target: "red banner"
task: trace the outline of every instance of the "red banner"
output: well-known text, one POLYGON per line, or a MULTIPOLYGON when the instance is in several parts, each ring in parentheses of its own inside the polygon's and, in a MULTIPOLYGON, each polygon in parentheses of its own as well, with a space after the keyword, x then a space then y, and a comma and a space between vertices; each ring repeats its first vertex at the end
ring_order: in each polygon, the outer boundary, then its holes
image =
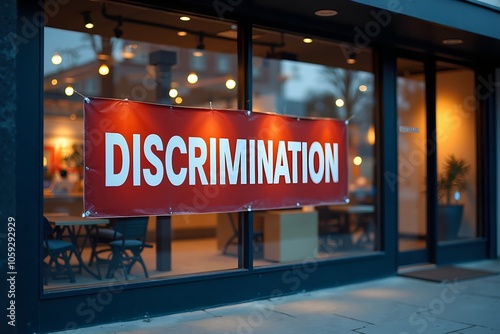
POLYGON ((347 126, 343 120, 301 118, 257 112, 174 107, 119 100, 92 98, 85 101, 85 155, 84 206, 88 217, 107 217, 243 211, 298 207, 308 205, 322 205, 345 202, 347 197, 347 126))

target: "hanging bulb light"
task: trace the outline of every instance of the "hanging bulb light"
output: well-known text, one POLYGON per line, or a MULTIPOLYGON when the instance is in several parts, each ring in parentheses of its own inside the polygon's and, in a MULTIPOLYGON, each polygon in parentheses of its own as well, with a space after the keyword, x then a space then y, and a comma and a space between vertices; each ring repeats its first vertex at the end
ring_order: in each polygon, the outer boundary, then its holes
POLYGON ((74 89, 73 87, 69 85, 69 87, 68 85, 65 89, 65 94, 68 96, 72 96, 74 93, 74 89))
POLYGON ((98 71, 100 75, 104 76, 108 74, 109 74, 110 70, 108 66, 105 64, 103 64, 100 66, 98 71))
POLYGON ((113 31, 116 38, 121 38, 123 34, 123 30, 121 29, 123 22, 121 17, 119 17, 117 22, 117 26, 115 27, 113 31))
POLYGON ((193 72, 188 75, 187 80, 190 84, 195 84, 198 80, 198 75, 197 77, 196 73, 193 72))
POLYGON ((90 12, 91 11, 85 11, 87 12, 83 12, 82 14, 84 18, 84 24, 85 28, 90 29, 91 29, 95 26, 94 25, 91 19, 90 12))
POLYGON ((51 61, 54 65, 58 65, 62 63, 62 59, 63 60, 61 55, 57 52, 55 52, 51 59, 51 61))
POLYGON ((235 80, 231 79, 228 79, 225 84, 227 89, 231 90, 235 88, 236 87, 236 83, 235 80))
POLYGON ((203 51, 205 48, 204 42, 203 39, 203 34, 200 34, 198 39, 198 43, 196 47, 196 49, 193 53, 193 56, 198 57, 204 56, 203 55, 203 51))
POLYGON ((352 65, 356 63, 356 55, 354 52, 350 54, 349 55, 347 59, 347 63, 352 65))
POLYGON ((173 88, 171 90, 170 88, 169 95, 172 98, 174 98, 178 96, 178 92, 177 89, 173 88))

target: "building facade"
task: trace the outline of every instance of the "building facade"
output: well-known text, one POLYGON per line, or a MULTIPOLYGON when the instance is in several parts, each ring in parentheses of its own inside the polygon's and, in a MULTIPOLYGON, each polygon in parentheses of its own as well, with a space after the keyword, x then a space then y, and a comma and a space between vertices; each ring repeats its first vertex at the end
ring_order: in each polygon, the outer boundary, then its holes
MULTIPOLYGON (((37 333, 80 328, 103 323, 130 320, 288 294, 396 275, 399 269, 415 266, 449 264, 496 257, 500 254, 498 220, 497 130, 500 125, 499 109, 500 5, 495 1, 389 1, 367 0, 307 3, 280 1, 152 1, 87 1, 65 0, 33 1, 11 0, 2 2, 2 107, 0 111, 2 162, 0 257, 3 323, 7 333, 37 333), (135 263, 129 272, 117 270, 106 276, 112 254, 98 261, 90 257, 93 245, 106 252, 107 243, 98 244, 87 225, 63 225, 71 217, 83 216, 84 171, 83 105, 85 97, 99 97, 155 104, 226 110, 245 110, 302 117, 348 120, 348 205, 317 205, 274 210, 162 216, 146 215, 144 270, 135 263), (70 264, 78 267, 73 280, 70 275, 53 275, 51 269, 62 269, 51 262, 42 217, 46 216, 66 231, 60 240, 73 243, 70 264), (70 194, 60 195, 51 190, 64 169, 74 187, 70 194)), ((225 189, 194 187, 192 195, 184 199, 194 213, 225 189)), ((266 139, 271 129, 262 129, 261 137, 266 139)))

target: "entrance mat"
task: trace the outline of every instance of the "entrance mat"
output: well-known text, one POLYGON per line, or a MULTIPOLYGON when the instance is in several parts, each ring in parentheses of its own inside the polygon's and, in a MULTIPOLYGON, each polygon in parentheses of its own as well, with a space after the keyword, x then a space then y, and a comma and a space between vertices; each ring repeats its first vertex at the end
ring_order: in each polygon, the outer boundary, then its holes
POLYGON ((447 266, 445 267, 440 267, 428 269, 417 270, 408 272, 401 273, 398 275, 402 276, 436 282, 450 281, 471 279, 491 275, 495 275, 499 273, 492 271, 478 269, 464 268, 452 266, 447 266))

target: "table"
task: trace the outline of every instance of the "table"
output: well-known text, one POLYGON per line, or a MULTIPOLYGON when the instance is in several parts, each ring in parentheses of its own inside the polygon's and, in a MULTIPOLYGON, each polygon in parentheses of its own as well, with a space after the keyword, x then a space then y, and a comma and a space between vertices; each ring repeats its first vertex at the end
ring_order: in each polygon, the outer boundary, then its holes
POLYGON ((278 262, 301 261, 309 258, 313 258, 317 255, 318 227, 318 214, 316 211, 308 212, 300 210, 282 210, 278 211, 269 211, 264 214, 264 259, 278 262))
POLYGON ((43 210, 46 213, 62 213, 67 215, 76 216, 80 216, 83 211, 83 193, 72 193, 61 195, 52 194, 52 193, 44 191, 43 210))
POLYGON ((44 216, 51 222, 69 232, 67 233, 76 250, 75 255, 78 261, 78 265, 79 269, 82 269, 98 279, 102 279, 98 268, 98 273, 93 272, 84 262, 81 256, 88 234, 99 225, 108 225, 110 220, 101 218, 88 218, 75 216, 57 215, 52 215, 48 214, 44 216), (79 240, 82 236, 82 229, 85 230, 84 240, 80 246, 79 240))
MULTIPOLYGON (((362 215, 371 214, 375 213, 375 206, 367 204, 355 204, 351 205, 331 205, 327 208, 333 213, 338 215, 340 219, 339 226, 339 233, 344 236, 342 240, 344 247, 351 247, 355 244, 352 241, 351 234, 353 231, 353 227, 351 226, 352 220, 352 216, 358 215, 362 215)), ((369 236, 365 226, 363 231, 365 238, 369 236)))

